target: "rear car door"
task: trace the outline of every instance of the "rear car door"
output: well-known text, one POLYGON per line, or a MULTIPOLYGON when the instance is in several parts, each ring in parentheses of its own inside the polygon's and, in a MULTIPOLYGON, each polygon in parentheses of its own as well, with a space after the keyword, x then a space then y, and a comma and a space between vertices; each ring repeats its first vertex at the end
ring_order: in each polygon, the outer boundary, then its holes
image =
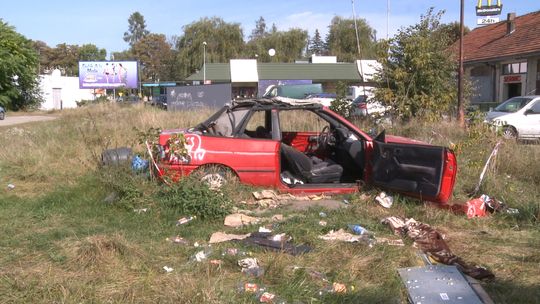
POLYGON ((373 140, 372 167, 372 182, 379 187, 395 191, 425 200, 442 203, 446 203, 451 196, 457 171, 456 160, 455 156, 452 151, 445 147, 426 145, 407 143, 399 143, 385 142, 373 140))

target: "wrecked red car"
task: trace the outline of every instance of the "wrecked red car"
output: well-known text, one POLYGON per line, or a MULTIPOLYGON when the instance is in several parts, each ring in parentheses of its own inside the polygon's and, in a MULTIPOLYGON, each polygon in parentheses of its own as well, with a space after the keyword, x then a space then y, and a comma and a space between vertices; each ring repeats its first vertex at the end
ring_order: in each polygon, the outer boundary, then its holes
POLYGON ((457 170, 455 154, 446 147, 434 146, 418 141, 401 137, 380 135, 373 138, 327 107, 314 103, 287 100, 262 99, 243 101, 224 106, 207 120, 192 128, 163 131, 160 135, 159 144, 162 151, 155 161, 157 176, 177 179, 196 172, 200 178, 214 187, 219 187, 235 177, 242 183, 266 187, 273 187, 285 192, 296 193, 348 193, 360 190, 367 184, 433 202, 446 203, 451 196, 457 170), (186 157, 171 157, 168 145, 171 135, 182 133, 185 139, 186 157))

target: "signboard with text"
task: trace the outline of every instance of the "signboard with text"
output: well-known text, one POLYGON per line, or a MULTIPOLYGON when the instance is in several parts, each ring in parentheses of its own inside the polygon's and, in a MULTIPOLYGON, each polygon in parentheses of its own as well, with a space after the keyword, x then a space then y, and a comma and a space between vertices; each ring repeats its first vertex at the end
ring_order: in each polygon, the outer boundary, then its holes
POLYGON ((81 61, 79 64, 79 88, 84 89, 91 89, 102 88, 106 89, 121 88, 138 88, 138 76, 137 61, 81 61))

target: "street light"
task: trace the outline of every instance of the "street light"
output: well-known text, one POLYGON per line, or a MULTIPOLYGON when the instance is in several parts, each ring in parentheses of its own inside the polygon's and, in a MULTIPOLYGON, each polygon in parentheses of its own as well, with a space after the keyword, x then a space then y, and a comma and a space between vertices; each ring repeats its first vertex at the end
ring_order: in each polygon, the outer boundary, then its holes
POLYGON ((207 42, 205 41, 203 41, 203 86, 206 82, 206 48, 207 42))

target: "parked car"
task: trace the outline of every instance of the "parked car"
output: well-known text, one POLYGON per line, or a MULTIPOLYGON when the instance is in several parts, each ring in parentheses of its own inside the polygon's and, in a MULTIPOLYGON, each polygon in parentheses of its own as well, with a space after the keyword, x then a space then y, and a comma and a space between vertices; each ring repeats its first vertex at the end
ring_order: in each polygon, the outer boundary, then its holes
POLYGON ((292 103, 275 99, 260 99, 235 102, 222 108, 203 122, 191 128, 166 130, 160 134, 158 148, 161 152, 156 154, 153 173, 166 181, 176 181, 184 176, 192 174, 214 187, 219 187, 234 179, 256 186, 273 187, 285 192, 296 193, 349 193, 360 190, 367 183, 425 200, 443 203, 447 202, 452 192, 457 170, 455 154, 446 147, 434 146, 412 139, 381 134, 373 138, 339 115, 318 103, 292 103), (181 133, 186 140, 187 154, 182 155, 175 153, 174 142, 181 133))
POLYGON ((534 96, 525 96, 513 97, 502 103, 494 109, 487 113, 485 122, 489 123, 501 129, 503 136, 510 139, 535 139, 540 138, 540 98, 539 94, 534 96))
POLYGON ((5 110, 1 105, 0 107, 0 120, 4 120, 5 116, 5 110))

